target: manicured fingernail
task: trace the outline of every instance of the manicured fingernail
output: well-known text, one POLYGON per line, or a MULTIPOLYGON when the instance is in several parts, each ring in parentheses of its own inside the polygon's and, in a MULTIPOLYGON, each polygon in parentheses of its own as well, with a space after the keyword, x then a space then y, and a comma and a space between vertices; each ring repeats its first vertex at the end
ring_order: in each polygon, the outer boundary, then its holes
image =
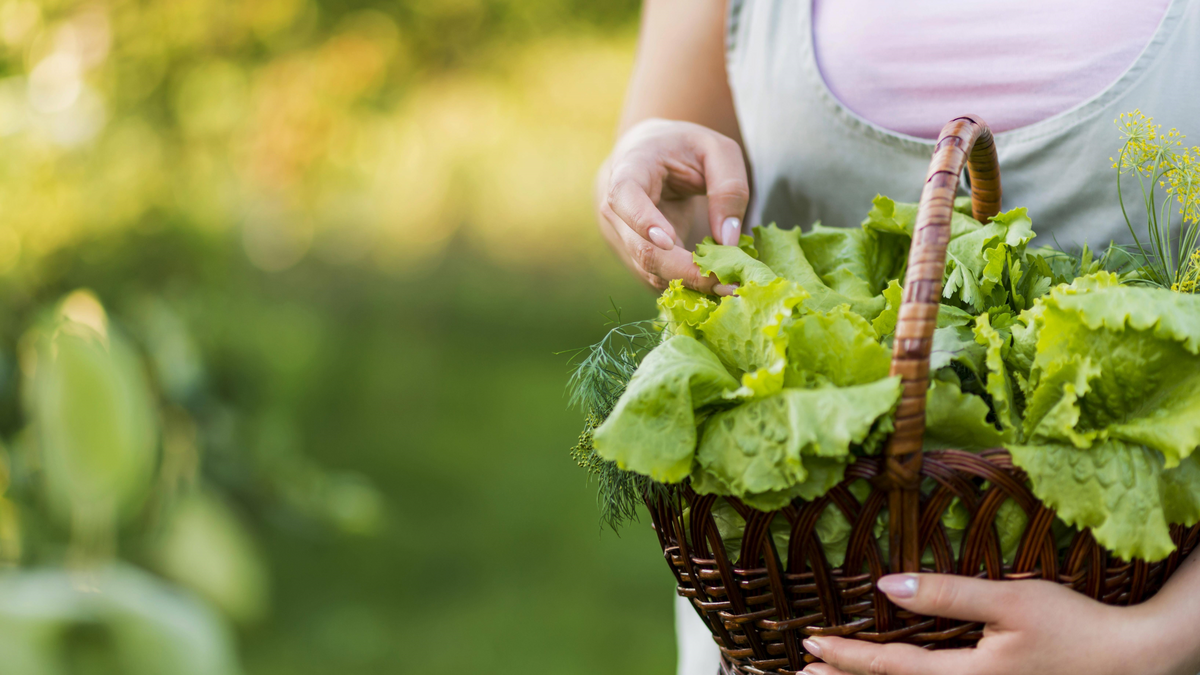
POLYGON ((716 294, 720 296, 729 296, 734 294, 738 287, 736 284, 720 284, 713 287, 713 289, 716 294))
POLYGON ((738 218, 730 217, 724 220, 721 228, 723 244, 731 246, 736 246, 740 238, 741 230, 741 222, 738 218))
POLYGON ((821 658, 821 650, 820 645, 811 639, 805 639, 802 643, 805 650, 814 657, 821 658))
POLYGON ((660 248, 668 251, 674 249, 674 243, 664 230, 658 227, 651 227, 648 231, 648 235, 651 241, 660 248))
POLYGON ((877 584, 877 588, 892 598, 905 599, 911 598, 916 595, 918 587, 918 577, 911 575, 891 575, 880 578, 877 584))

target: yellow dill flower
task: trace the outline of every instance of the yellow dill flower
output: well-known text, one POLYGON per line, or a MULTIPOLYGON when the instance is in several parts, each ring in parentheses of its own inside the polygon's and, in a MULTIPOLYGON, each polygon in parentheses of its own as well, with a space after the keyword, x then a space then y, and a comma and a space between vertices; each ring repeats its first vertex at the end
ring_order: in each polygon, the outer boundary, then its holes
POLYGON ((1185 268, 1180 276, 1179 281, 1172 285, 1172 290, 1187 293, 1195 293, 1200 292, 1200 250, 1196 250, 1188 257, 1185 268))
MULTIPOLYGON (((1200 250, 1191 250, 1200 239, 1200 147, 1183 148, 1184 135, 1174 128, 1164 132, 1139 110, 1124 114, 1115 121, 1124 142, 1119 158, 1110 160, 1118 171, 1118 191, 1121 176, 1129 174, 1135 176, 1147 196, 1146 208, 1149 251, 1142 245, 1142 240, 1134 234, 1139 251, 1149 261, 1145 269, 1154 283, 1180 292, 1200 293, 1200 250), (1167 193, 1169 202, 1172 198, 1178 202, 1178 218, 1182 221, 1180 229, 1172 231, 1172 221, 1176 216, 1166 203, 1158 208, 1157 187, 1167 193)), ((1134 233, 1134 226, 1126 214, 1127 224, 1134 233)))
POLYGON ((1151 176, 1157 165, 1161 165, 1171 152, 1170 146, 1183 137, 1174 128, 1165 134, 1161 133, 1161 125, 1153 125, 1153 118, 1146 117, 1139 109, 1131 113, 1122 113, 1115 122, 1125 143, 1120 162, 1114 162, 1114 168, 1119 168, 1122 173, 1137 172, 1145 176, 1151 176))
POLYGON ((1196 222, 1200 214, 1200 147, 1193 147, 1183 153, 1174 154, 1170 170, 1164 175, 1168 184, 1166 188, 1168 193, 1176 197, 1180 205, 1180 212, 1183 223, 1196 222))

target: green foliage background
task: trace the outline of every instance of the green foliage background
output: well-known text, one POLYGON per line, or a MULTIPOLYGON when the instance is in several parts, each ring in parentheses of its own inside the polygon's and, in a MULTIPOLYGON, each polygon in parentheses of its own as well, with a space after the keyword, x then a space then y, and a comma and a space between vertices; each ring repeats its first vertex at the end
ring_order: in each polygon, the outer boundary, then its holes
MULTIPOLYGON (((609 146, 632 55, 637 3, 630 0, 402 0, 395 2, 161 0, 9 2, 0 4, 0 363, 0 434, 14 524, 0 518, 0 581, 65 566, 73 576, 113 558, 149 571, 187 590, 189 570, 164 571, 159 552, 177 501, 199 490, 219 498, 250 538, 266 577, 227 587, 263 599, 265 610, 237 612, 199 591, 234 629, 242 669, 250 674, 399 673, 468 669, 500 673, 663 673, 672 668, 671 583, 647 524, 601 534, 593 488, 567 455, 581 422, 562 394, 568 371, 560 351, 598 340, 610 298, 631 317, 649 314, 653 302, 603 249, 590 213, 590 177, 609 146), (22 346, 67 295, 88 288, 144 360, 158 404, 157 474, 141 512, 99 545, 52 516, 26 394, 22 346)), ((58 642, 63 672, 132 672, 107 646, 114 638, 72 629, 58 642)))

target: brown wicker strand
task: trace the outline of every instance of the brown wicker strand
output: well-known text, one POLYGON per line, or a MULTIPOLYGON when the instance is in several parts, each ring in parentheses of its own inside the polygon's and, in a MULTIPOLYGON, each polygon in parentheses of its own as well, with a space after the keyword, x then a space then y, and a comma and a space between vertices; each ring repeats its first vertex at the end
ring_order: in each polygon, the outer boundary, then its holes
POLYGON ((1001 193, 997 155, 990 130, 979 117, 967 115, 948 122, 940 134, 920 202, 910 250, 902 303, 896 328, 891 374, 902 376, 903 392, 896 415, 896 428, 886 448, 887 478, 892 488, 889 497, 891 566, 893 570, 918 571, 922 552, 919 542, 919 490, 929 358, 939 305, 954 204, 960 174, 966 165, 971 176, 973 213, 978 220, 985 221, 999 213, 1001 193))

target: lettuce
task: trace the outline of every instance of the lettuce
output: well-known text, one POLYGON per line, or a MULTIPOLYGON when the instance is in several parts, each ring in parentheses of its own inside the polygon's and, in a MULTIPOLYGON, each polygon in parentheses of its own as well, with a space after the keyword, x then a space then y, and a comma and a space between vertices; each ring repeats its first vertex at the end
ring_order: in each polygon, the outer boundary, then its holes
POLYGON ((783 329, 783 322, 791 316, 795 307, 808 298, 809 294, 801 287, 783 278, 776 278, 763 286, 751 281, 739 287, 735 295, 725 298, 697 328, 701 342, 711 349, 730 372, 741 379, 742 387, 729 396, 747 397, 762 396, 779 391, 783 386, 786 357, 787 333, 783 329))
POLYGON ((695 409, 720 400, 726 392, 737 387, 738 383, 710 350, 693 338, 677 334, 649 353, 634 374, 610 415, 594 432, 593 442, 596 452, 603 458, 614 461, 622 468, 644 474, 663 482, 678 482, 690 473, 697 440, 695 409))
POLYGON ((665 324, 665 330, 668 335, 685 335, 696 338, 696 328, 709 317, 717 305, 710 296, 684 287, 681 280, 672 280, 657 302, 660 312, 660 318, 665 324))
POLYGON ((716 276, 722 284, 741 284, 749 282, 766 284, 779 277, 769 266, 753 257, 746 249, 716 244, 709 237, 697 245, 693 259, 703 274, 716 276))
POLYGON ((1192 456, 1174 469, 1165 470, 1162 455, 1146 447, 1110 438, 1082 449, 1066 442, 1008 446, 1015 463, 1028 473, 1036 496, 1057 511, 1059 517, 1068 524, 1091 528, 1095 540, 1124 559, 1162 560, 1175 549, 1167 526, 1172 523, 1193 525, 1200 520, 1200 467, 1192 456))
POLYGON ((791 389, 714 414, 704 424, 695 458, 704 474, 692 483, 698 491, 739 496, 756 508, 779 508, 788 502, 787 496, 795 495, 810 499, 821 495, 839 480, 845 464, 851 461, 851 448, 871 439, 873 447, 863 448, 864 452, 876 452, 880 443, 869 434, 878 419, 892 412, 900 396, 900 381, 898 376, 863 385, 817 389, 791 389), (822 458, 834 462, 818 462, 820 470, 812 472, 812 460, 822 458))
MULTIPOLYGON (((1200 297, 1121 283, 1139 277, 1102 271, 1111 255, 1095 260, 1086 248, 1081 258, 1030 248, 1033 226, 1025 209, 1014 209, 982 223, 968 216, 969 204, 958 201, 953 214, 941 303, 930 356, 925 448, 977 450, 1006 446, 1038 497, 1059 512, 1055 537, 1069 537, 1074 528, 1090 528, 1099 543, 1123 558, 1161 559, 1174 549, 1168 525, 1200 522, 1200 309, 1200 297)), ((816 500, 840 482, 855 458, 878 453, 894 426, 894 412, 901 393, 899 378, 888 375, 917 207, 878 196, 860 228, 813 227, 807 232, 760 226, 733 247, 701 242, 693 257, 702 271, 739 288, 731 297, 714 298, 672 282, 658 301, 662 342, 644 358, 613 408, 589 437, 596 453, 608 462, 666 484, 688 480, 697 492, 738 498, 758 510, 776 510, 796 500, 816 500)), ((1005 562, 1011 562, 1029 518, 1011 499, 1001 506, 995 522, 1005 562)), ((819 518, 818 535, 832 564, 842 561, 850 524, 832 507, 819 518)), ((953 503, 942 520, 952 547, 960 545, 967 512, 953 503)), ((722 507, 717 526, 732 546, 744 524, 733 509, 722 507)))
POLYGON ((788 339, 787 360, 784 382, 786 386, 808 388, 828 386, 841 387, 873 382, 889 376, 891 350, 881 345, 872 325, 843 305, 829 311, 806 314, 790 324, 786 330, 788 339))
POLYGON ((1193 454, 1200 445, 1200 297, 1145 287, 1118 285, 1117 276, 1103 272, 1055 289, 1023 324, 1021 355, 1010 359, 1022 366, 1029 358, 1030 333, 1037 335, 1027 385, 1029 393, 1023 424, 1024 442, 1008 446, 1016 463, 1030 475, 1036 495, 1058 511, 1065 523, 1091 528, 1097 541, 1123 558, 1161 559, 1174 550, 1167 525, 1174 523, 1193 525, 1200 519, 1200 469, 1193 454))

